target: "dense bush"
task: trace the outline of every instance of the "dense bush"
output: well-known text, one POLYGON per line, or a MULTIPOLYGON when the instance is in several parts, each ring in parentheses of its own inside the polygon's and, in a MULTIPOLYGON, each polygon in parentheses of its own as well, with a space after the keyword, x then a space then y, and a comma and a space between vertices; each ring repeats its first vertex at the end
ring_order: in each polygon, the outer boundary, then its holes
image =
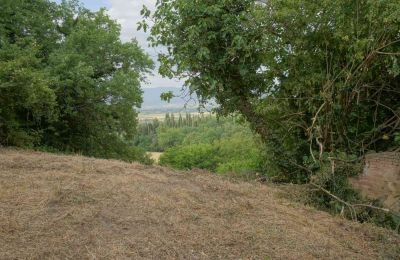
POLYGON ((214 145, 210 144, 206 144, 195 144, 183 146, 179 146, 168 149, 160 158, 160 164, 162 165, 171 166, 178 169, 191 169, 195 168, 204 169, 215 170, 218 163, 218 156, 217 149, 214 145))
POLYGON ((160 159, 160 164, 162 165, 171 166, 178 169, 191 169, 196 168, 209 170, 213 172, 224 174, 224 173, 237 174, 255 173, 261 171, 262 159, 260 151, 260 147, 257 146, 253 136, 247 136, 240 133, 233 136, 228 137, 208 143, 202 142, 198 143, 186 144, 167 149, 160 159))
POLYGON ((248 129, 242 128, 237 131, 230 136, 224 137, 214 143, 218 148, 218 157, 221 159, 215 170, 218 173, 235 173, 239 174, 253 172, 251 173, 260 172, 263 170, 269 170, 268 168, 264 169, 261 168, 263 159, 262 154, 262 147, 260 143, 252 134, 248 129))

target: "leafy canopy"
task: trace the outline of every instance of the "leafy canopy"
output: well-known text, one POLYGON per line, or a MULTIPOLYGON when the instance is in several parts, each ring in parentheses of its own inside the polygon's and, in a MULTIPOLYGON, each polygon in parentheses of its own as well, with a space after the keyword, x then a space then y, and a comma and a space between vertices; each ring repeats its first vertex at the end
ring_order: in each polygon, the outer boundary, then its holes
POLYGON ((145 7, 143 14, 145 19, 139 26, 143 28, 150 19, 154 24, 151 29, 150 43, 155 46, 166 46, 166 51, 158 57, 161 64, 159 71, 163 76, 184 78, 188 89, 197 94, 204 102, 213 98, 219 106, 217 110, 220 114, 240 113, 249 121, 253 129, 259 133, 269 148, 271 159, 281 170, 294 177, 309 174, 305 167, 331 156, 336 157, 340 151, 357 156, 370 149, 383 150, 396 146, 395 136, 400 130, 400 74, 398 58, 400 51, 400 6, 397 0, 378 1, 372 0, 351 1, 341 0, 301 1, 279 0, 264 1, 246 0, 214 0, 206 1, 184 0, 158 0, 156 10, 152 15, 145 7))
POLYGON ((140 86, 145 74, 154 67, 151 59, 143 51, 135 40, 125 43, 120 41, 120 26, 106 14, 105 10, 92 12, 84 8, 76 1, 63 1, 59 4, 44 0, 33 1, 21 0, 1 0, 0 25, 0 143, 5 145, 38 146, 52 147, 61 151, 81 152, 88 155, 126 159, 131 161, 141 153, 131 143, 137 124, 137 109, 142 104, 142 93, 140 86))

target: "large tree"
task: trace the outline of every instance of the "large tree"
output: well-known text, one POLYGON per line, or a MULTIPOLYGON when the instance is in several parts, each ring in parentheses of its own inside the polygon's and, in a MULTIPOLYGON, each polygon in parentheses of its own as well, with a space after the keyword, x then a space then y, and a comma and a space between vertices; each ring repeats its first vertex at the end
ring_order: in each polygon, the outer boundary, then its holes
POLYGON ((140 107, 142 100, 142 92, 140 88, 141 78, 152 66, 152 62, 135 41, 124 43, 119 40, 120 32, 119 26, 105 14, 103 10, 95 13, 90 12, 86 10, 82 10, 76 15, 75 22, 70 25, 61 25, 62 30, 66 32, 62 46, 51 54, 49 65, 49 70, 54 79, 52 86, 55 91, 60 112, 58 121, 48 133, 47 143, 66 149, 85 151, 90 154, 96 154, 104 156, 112 150, 113 143, 132 139, 136 128, 137 120, 137 113, 135 108, 140 107))
POLYGON ((277 162, 282 158, 280 165, 290 175, 295 169, 306 172, 304 165, 308 159, 316 161, 326 156, 334 156, 340 151, 358 155, 369 149, 388 149, 396 145, 395 137, 400 130, 400 72, 398 59, 400 52, 400 6, 397 0, 376 1, 372 0, 346 1, 310 0, 299 1, 283 0, 257 1, 253 0, 160 0, 153 15, 145 7, 142 13, 147 20, 140 23, 140 27, 148 28, 146 21, 152 21, 150 42, 155 46, 162 45, 167 50, 158 57, 161 63, 160 73, 169 77, 180 77, 186 79, 186 87, 197 94, 203 101, 214 99, 219 106, 217 111, 222 114, 240 113, 249 121, 257 133, 272 147, 271 152, 276 154, 277 162))
POLYGON ((46 0, 31 1, 25 0, 0 0, 1 5, 0 16, 0 144, 11 145, 49 146, 64 151, 81 152, 88 155, 133 159, 136 155, 136 151, 130 143, 137 124, 137 109, 142 104, 142 92, 140 86, 146 74, 154 65, 135 40, 125 43, 120 41, 120 26, 103 11, 92 12, 84 8, 76 1, 63 1, 59 5, 46 0))

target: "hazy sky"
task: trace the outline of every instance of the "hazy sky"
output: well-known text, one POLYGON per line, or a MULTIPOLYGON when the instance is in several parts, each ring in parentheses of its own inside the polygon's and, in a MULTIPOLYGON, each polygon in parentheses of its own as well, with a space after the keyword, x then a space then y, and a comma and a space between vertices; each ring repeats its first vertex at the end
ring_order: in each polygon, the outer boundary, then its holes
MULTIPOLYGON (((146 39, 147 39, 147 35, 141 31, 137 32, 137 22, 142 20, 140 13, 143 5, 146 5, 150 10, 154 10, 156 0, 81 0, 85 7, 95 11, 102 7, 106 7, 110 16, 118 21, 122 28, 121 35, 122 41, 128 41, 133 38, 136 38, 142 47, 156 63, 157 55, 157 50, 148 46, 146 39)), ((183 83, 176 80, 164 79, 158 74, 156 69, 153 75, 149 75, 148 78, 149 83, 143 87, 181 87, 183 83)), ((62 0, 55 0, 56 2, 60 2, 62 0)))

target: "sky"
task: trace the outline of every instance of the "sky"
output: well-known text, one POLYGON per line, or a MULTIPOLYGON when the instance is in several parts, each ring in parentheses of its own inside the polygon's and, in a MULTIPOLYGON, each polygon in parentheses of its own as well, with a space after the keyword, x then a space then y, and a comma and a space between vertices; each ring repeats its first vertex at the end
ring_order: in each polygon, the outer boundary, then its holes
MULTIPOLYGON (((137 31, 137 23, 142 20, 140 12, 144 4, 146 6, 151 10, 155 9, 156 0, 80 0, 86 8, 96 11, 102 7, 106 7, 111 18, 115 19, 121 26, 121 40, 125 42, 129 41, 133 38, 137 39, 141 47, 148 53, 157 66, 157 54, 160 50, 148 46, 147 39, 148 36, 142 31, 137 31)), ((157 68, 153 71, 153 75, 148 75, 148 83, 142 86, 146 88, 165 87, 181 87, 184 83, 175 79, 162 78, 157 72, 157 68)), ((56 2, 60 2, 62 0, 55 0, 56 2)))

